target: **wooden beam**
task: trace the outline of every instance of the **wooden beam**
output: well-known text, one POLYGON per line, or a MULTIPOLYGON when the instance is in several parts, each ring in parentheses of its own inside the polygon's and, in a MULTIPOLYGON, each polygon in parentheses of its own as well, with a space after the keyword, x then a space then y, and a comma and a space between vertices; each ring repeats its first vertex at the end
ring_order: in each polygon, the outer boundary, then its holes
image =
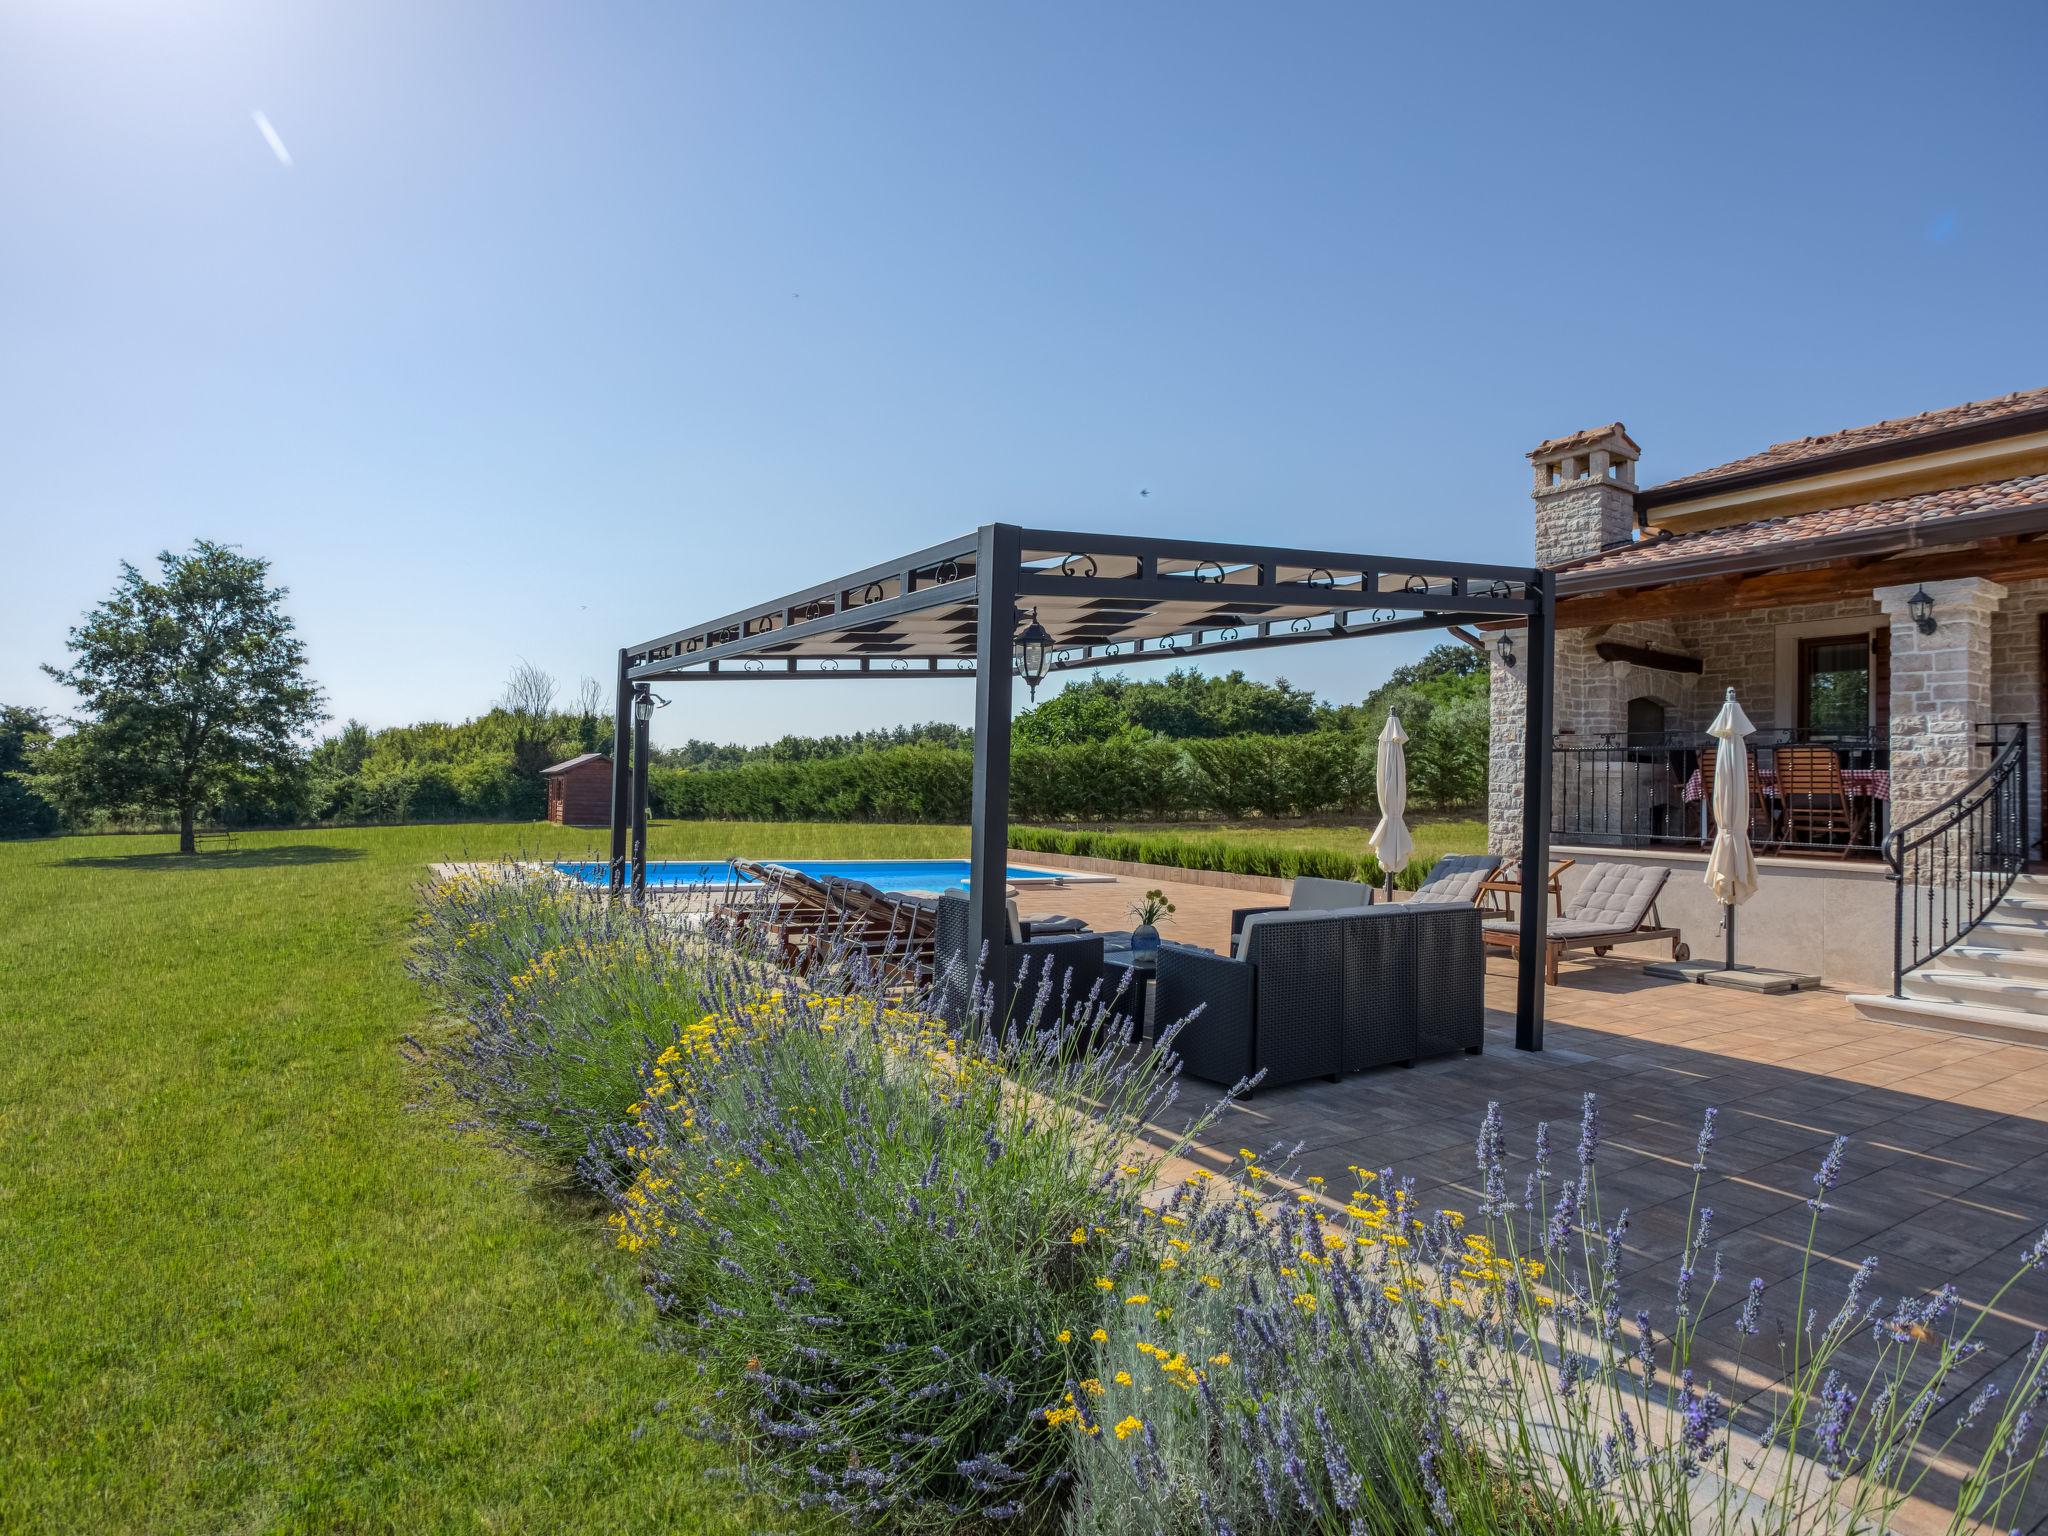
POLYGON ((1597 593, 1560 599, 1557 608, 1559 628, 1582 628, 1640 620, 1698 616, 1868 595, 1876 587, 1983 574, 2001 582, 2048 577, 2048 549, 2031 540, 2008 539, 1971 547, 1910 553, 1879 564, 1858 565, 1847 562, 1597 593))
POLYGON ((1595 653, 1602 661, 1623 662, 1650 669, 1696 675, 1703 673, 1703 661, 1699 658, 1609 641, 1600 641, 1593 648, 1595 653))

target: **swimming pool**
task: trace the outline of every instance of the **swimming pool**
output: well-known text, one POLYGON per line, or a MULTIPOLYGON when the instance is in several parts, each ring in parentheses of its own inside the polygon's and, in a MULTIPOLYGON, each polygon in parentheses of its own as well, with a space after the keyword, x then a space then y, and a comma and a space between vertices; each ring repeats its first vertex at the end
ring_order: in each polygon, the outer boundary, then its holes
MULTIPOLYGON (((970 866, 967 859, 950 860, 766 860, 815 877, 831 876, 867 883, 883 891, 933 891, 969 885, 970 866)), ((649 861, 646 866, 648 886, 680 889, 722 887, 730 882, 755 883, 732 870, 726 862, 649 861)), ((1075 876, 1066 872, 1011 866, 1006 871, 1007 882, 1021 886, 1050 885, 1102 877, 1075 876)), ((603 886, 608 882, 609 865, 601 861, 567 861, 554 864, 555 870, 586 885, 603 886)))

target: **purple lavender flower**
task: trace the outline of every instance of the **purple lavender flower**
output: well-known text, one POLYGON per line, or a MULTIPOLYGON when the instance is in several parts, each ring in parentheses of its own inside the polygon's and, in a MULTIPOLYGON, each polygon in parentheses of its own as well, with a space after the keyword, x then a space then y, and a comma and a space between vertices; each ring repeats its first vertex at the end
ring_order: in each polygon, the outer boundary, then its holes
POLYGON ((1818 1432, 1824 1469, 1829 1480, 1838 1480, 1845 1472, 1848 1460, 1847 1433, 1857 1399, 1856 1395, 1835 1371, 1830 1371, 1823 1384, 1822 1397, 1824 1416, 1818 1432))
POLYGON ((1590 1171, 1596 1159, 1601 1133, 1597 1096, 1589 1091, 1583 1095, 1580 1135, 1577 1149, 1582 1181, 1590 1171))
POLYGON ((1966 1430, 1972 1427, 2000 1394, 2001 1389, 1996 1382, 1987 1382, 1969 1403, 1965 1413, 1958 1421, 1958 1430, 1966 1430))
POLYGON ((1487 1215, 1499 1215, 1510 1208, 1504 1180, 1504 1136, 1501 1110, 1498 1101, 1489 1101, 1476 1143, 1476 1165, 1482 1177, 1484 1194, 1479 1207, 1487 1215))
POLYGON ((1575 1181, 1566 1180, 1560 1185, 1557 1202, 1552 1213, 1545 1240, 1545 1251, 1554 1253, 1565 1245, 1577 1228, 1579 1216, 1578 1189, 1575 1181))
POLYGON ((1703 1120, 1696 1146, 1696 1159, 1693 1166, 1695 1172, 1703 1172, 1706 1167, 1709 1152, 1714 1139, 1717 1110, 1709 1106, 1704 1112, 1703 1120))
POLYGON ((1819 1212, 1828 1208, 1825 1196, 1835 1188, 1839 1182, 1848 1140, 1847 1136, 1837 1136, 1823 1160, 1813 1179, 1817 1192, 1807 1203, 1811 1210, 1819 1212))
POLYGON ((1540 1182, 1547 1182, 1549 1175, 1549 1158, 1550 1150, 1548 1122, 1537 1123, 1534 1135, 1534 1144, 1535 1178, 1540 1182))
POLYGON ((1765 1283, 1761 1277, 1754 1277, 1749 1283, 1748 1290, 1737 1320, 1738 1330, 1746 1336, 1755 1336, 1759 1331, 1760 1309, 1765 1290, 1765 1283))

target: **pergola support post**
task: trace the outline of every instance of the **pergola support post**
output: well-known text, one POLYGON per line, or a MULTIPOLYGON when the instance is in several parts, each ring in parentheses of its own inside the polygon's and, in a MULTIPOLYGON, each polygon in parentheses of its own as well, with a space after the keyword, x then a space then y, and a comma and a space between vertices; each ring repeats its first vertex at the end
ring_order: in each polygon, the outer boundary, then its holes
POLYGON ((646 889, 646 850, 649 762, 649 711, 642 706, 644 697, 651 691, 643 682, 634 689, 633 757, 631 783, 631 880, 632 900, 635 906, 644 904, 646 889))
POLYGON ((1555 605, 1555 575, 1543 570, 1531 584, 1537 602, 1529 618, 1525 648, 1525 727, 1522 799, 1521 890, 1517 976, 1516 1047, 1522 1050, 1542 1050, 1549 907, 1548 879, 1551 794, 1555 605))
POLYGON ((1006 900, 1013 686, 1012 649, 1017 626, 1016 591, 1020 576, 1021 545, 1018 527, 995 523, 978 529, 976 668, 970 857, 970 918, 966 961, 970 970, 986 952, 985 986, 992 990, 992 1026, 999 1029, 1009 1010, 1012 983, 1006 949, 1008 928, 1006 900))
POLYGON ((610 835, 608 891, 616 897, 625 889, 631 765, 631 703, 633 689, 629 674, 628 652, 621 648, 618 657, 609 831, 610 835))

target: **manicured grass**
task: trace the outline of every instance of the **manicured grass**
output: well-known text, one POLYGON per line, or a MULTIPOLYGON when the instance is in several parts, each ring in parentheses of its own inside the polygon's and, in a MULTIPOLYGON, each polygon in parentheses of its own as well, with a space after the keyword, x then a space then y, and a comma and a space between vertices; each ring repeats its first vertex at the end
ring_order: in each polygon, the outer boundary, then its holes
MULTIPOLYGON (((396 1051, 401 1036, 424 1028, 422 999, 400 966, 414 883, 431 860, 512 853, 587 854, 603 836, 527 825, 241 834, 232 848, 184 858, 167 838, 72 838, 0 848, 0 1288, 0 1530, 741 1531, 755 1524, 697 1475, 692 1443, 651 1412, 658 1399, 688 1400, 688 1366, 646 1350, 648 1333, 633 1275, 613 1258, 592 1208, 535 1190, 518 1164, 448 1130, 446 1111, 413 1109, 428 1088, 396 1051)), ((734 852, 938 856, 965 851, 958 828, 658 826, 651 851, 681 857, 734 852)))

